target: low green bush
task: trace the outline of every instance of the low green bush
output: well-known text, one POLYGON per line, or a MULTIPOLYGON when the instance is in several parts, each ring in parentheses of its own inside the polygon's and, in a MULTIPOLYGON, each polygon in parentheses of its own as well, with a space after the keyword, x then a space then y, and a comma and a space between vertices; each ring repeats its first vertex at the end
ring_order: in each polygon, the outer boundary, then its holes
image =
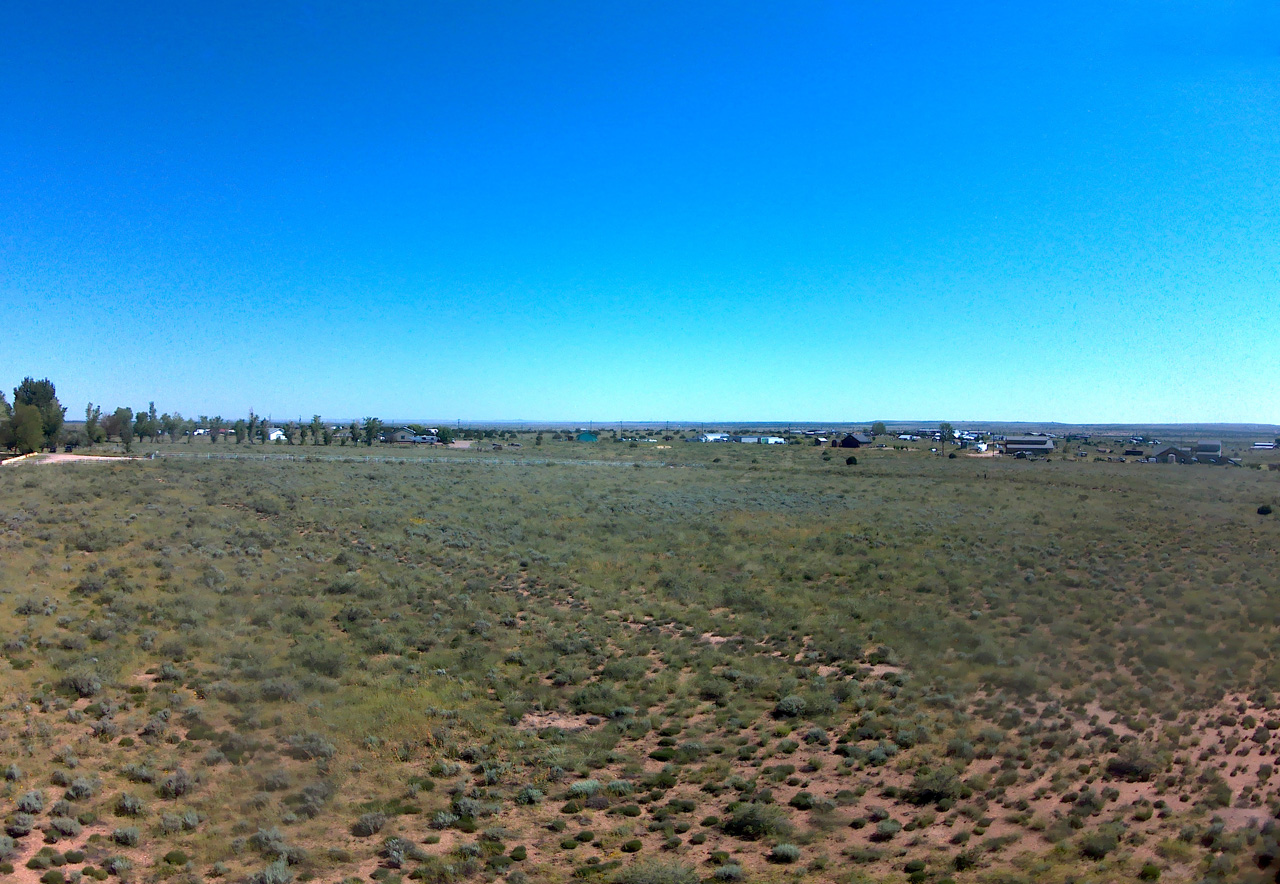
POLYGON ((795 845, 788 843, 783 843, 775 846, 771 851, 768 858, 772 862, 782 864, 790 864, 798 861, 801 856, 801 849, 795 845))

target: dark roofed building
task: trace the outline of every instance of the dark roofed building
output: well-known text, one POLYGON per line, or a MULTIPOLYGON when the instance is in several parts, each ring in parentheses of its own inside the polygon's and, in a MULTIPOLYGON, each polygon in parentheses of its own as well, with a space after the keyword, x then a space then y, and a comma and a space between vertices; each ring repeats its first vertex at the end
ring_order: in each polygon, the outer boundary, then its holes
POLYGON ((1195 460, 1200 463, 1215 464, 1221 464, 1226 463, 1227 459, 1223 451, 1222 442, 1215 440, 1200 440, 1195 445, 1193 452, 1195 460))
POLYGON ((1191 450, 1173 445, 1165 445, 1154 453, 1151 457, 1151 460, 1161 463, 1191 463, 1193 459, 1193 455, 1191 450))
POLYGON ((873 437, 866 434, 858 433, 849 433, 840 441, 839 446, 843 448, 858 448, 870 445, 874 442, 873 437))

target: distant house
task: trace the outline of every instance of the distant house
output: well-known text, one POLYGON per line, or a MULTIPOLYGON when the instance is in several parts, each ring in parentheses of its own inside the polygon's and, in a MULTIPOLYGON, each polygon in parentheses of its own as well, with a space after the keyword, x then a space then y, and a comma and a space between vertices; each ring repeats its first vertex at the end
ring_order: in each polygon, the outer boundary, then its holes
POLYGON ((1009 436, 1000 444, 1005 454, 1014 455, 1021 453, 1026 455, 1035 454, 1051 454, 1055 449, 1053 439, 1047 436, 1009 436))
POLYGON ((785 439, 781 437, 771 436, 764 436, 759 438, 759 442, 762 444, 776 445, 781 444, 787 444, 785 439))
POLYGON ((1152 454, 1149 460, 1159 463, 1177 463, 1188 464, 1193 462, 1193 452, 1189 449, 1169 444, 1164 446, 1152 454))
POLYGON ((286 434, 281 428, 273 428, 269 430, 267 435, 268 441, 274 442, 279 441, 286 440, 286 434))
POLYGON ((576 439, 580 442, 598 442, 598 436, 593 432, 584 432, 577 435, 576 439))
POLYGON ((1223 451, 1221 442, 1216 440, 1198 440, 1194 447, 1193 452, 1195 460, 1200 463, 1215 464, 1227 463, 1227 459, 1223 451))
POLYGON ((843 448, 850 448, 855 449, 871 445, 874 440, 872 436, 860 433, 850 433, 843 438, 838 445, 843 448))
POLYGON ((434 444, 439 442, 439 436, 431 434, 417 434, 409 428, 399 428, 384 435, 384 441, 394 444, 434 444))
POLYGON ((730 441, 730 435, 726 433, 703 433, 698 437, 698 441, 703 442, 726 442, 730 441))
POLYGON ((1277 447, 1275 442, 1269 442, 1262 441, 1258 442, 1254 442, 1252 446, 1252 450, 1273 450, 1277 447))
POLYGON ((760 442, 760 436, 736 435, 731 436, 731 441, 741 443, 756 444, 760 442))

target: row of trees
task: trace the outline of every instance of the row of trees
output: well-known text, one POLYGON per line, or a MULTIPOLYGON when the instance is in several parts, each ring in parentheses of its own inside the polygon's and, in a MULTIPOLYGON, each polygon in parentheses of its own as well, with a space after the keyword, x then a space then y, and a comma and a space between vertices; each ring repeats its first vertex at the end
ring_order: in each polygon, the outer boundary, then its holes
MULTIPOLYGON (((328 424, 315 414, 308 423, 300 420, 277 424, 250 411, 249 417, 228 421, 220 415, 185 418, 179 412, 158 414, 154 401, 136 412, 126 406, 105 414, 100 406, 88 403, 83 425, 68 429, 65 424, 66 407, 58 401, 54 384, 48 378, 38 381, 28 377, 14 391, 13 404, 0 392, 0 448, 25 454, 46 449, 56 449, 60 444, 86 447, 116 439, 129 451, 136 440, 174 443, 182 439, 189 445, 197 436, 207 436, 214 445, 224 439, 240 444, 264 444, 275 441, 291 445, 374 444, 380 440, 385 425, 379 418, 369 417, 342 427, 328 424)), ((429 435, 430 427, 409 425, 414 434, 429 435)), ((442 442, 452 441, 452 434, 446 429, 441 429, 439 435, 442 442)))

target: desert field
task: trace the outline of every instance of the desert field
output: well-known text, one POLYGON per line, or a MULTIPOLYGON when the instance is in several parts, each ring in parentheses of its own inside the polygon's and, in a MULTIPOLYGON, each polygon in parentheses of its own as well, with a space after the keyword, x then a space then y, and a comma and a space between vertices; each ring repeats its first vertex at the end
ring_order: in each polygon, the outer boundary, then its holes
POLYGON ((0 882, 146 881, 527 882, 1084 882, 1274 880, 1280 792, 1280 514, 1280 472, 1224 467, 934 456, 919 448, 849 452, 798 446, 532 443, 517 450, 483 447, 401 458, 389 447, 332 456, 201 458, 213 447, 174 445, 153 460, 13 464, 0 474, 0 882))

